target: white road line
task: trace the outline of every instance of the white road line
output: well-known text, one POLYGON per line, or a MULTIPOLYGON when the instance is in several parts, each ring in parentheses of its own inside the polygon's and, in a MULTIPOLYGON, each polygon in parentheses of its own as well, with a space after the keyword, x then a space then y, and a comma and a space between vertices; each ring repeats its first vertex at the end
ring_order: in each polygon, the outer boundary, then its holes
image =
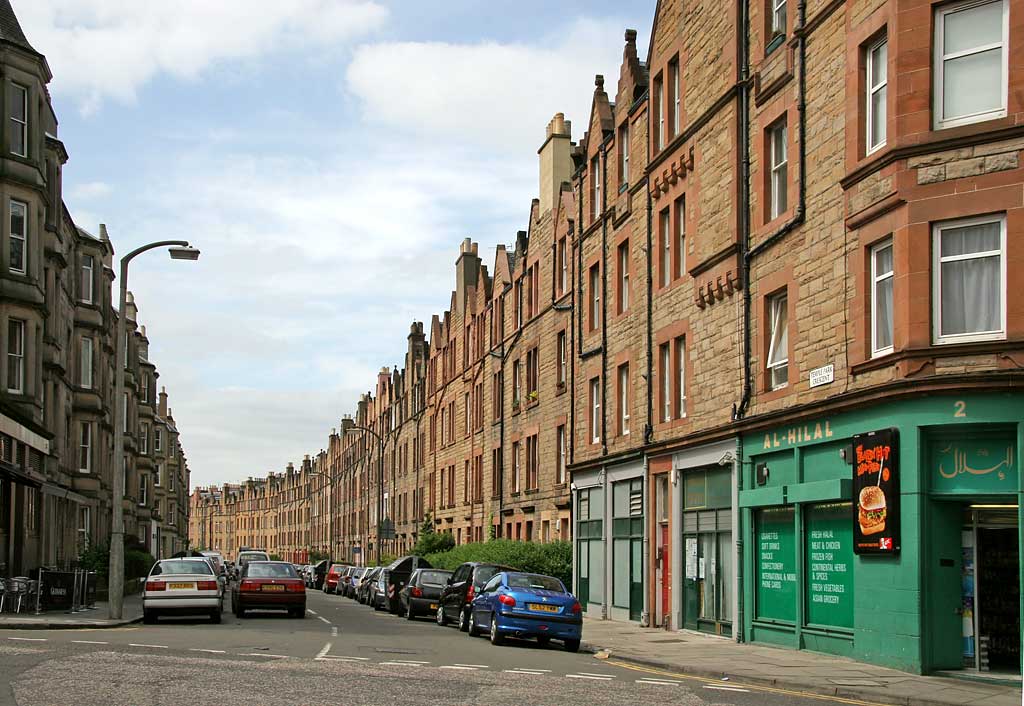
POLYGON ((331 625, 331 622, 327 619, 322 616, 317 616, 319 620, 325 623, 326 624, 331 625))
POLYGON ((338 633, 338 629, 336 626, 332 626, 332 634, 331 632, 332 637, 337 637, 338 633))
POLYGON ((402 662, 387 661, 379 663, 380 666, 391 666, 414 667, 421 667, 426 665, 414 663, 402 662))
POLYGON ((534 673, 550 673, 552 670, 545 669, 523 668, 515 668, 515 671, 529 672, 534 673))
POLYGON ((732 687, 714 686, 707 685, 703 687, 706 689, 726 691, 734 692, 749 693, 750 690, 736 687, 732 687))
POLYGON ((43 641, 47 641, 47 638, 37 638, 15 637, 9 637, 6 639, 16 641, 30 641, 34 642, 43 641))
POLYGON ((525 675, 542 676, 543 674, 537 671, 520 670, 512 669, 506 669, 502 672, 513 674, 525 675))
POLYGON ((612 677, 606 676, 600 676, 577 674, 569 674, 565 676, 568 678, 580 679, 593 680, 604 681, 608 681, 612 680, 612 677))
POLYGON ((483 669, 488 669, 490 665, 468 664, 456 663, 456 666, 465 667, 469 667, 483 669))
POLYGON ((367 658, 351 657, 347 657, 331 656, 327 655, 327 656, 316 657, 314 661, 331 661, 354 662, 361 662, 368 661, 367 658))
POLYGON ((681 682, 677 682, 662 680, 638 679, 637 678, 636 683, 655 685, 670 686, 678 686, 681 682))
POLYGON ((214 654, 226 654, 226 651, 222 650, 211 649, 195 648, 190 648, 189 652, 191 651, 214 654))
POLYGON ((105 645, 110 643, 103 641, 99 641, 77 640, 73 640, 72 643, 79 644, 105 645))
POLYGON ((274 659, 286 659, 289 657, 286 655, 282 655, 262 653, 237 653, 241 656, 262 657, 274 659))
POLYGON ((324 657, 331 649, 332 643, 328 642, 325 645, 316 656, 315 659, 320 659, 324 657))
POLYGON ((409 664, 420 665, 427 665, 431 663, 429 661, 409 660, 389 660, 389 661, 397 663, 409 664))
POLYGON ((135 643, 129 643, 129 646, 134 647, 144 648, 163 649, 168 649, 168 646, 162 645, 143 644, 135 643))
POLYGON ((477 667, 464 666, 460 665, 445 665, 438 667, 441 669, 453 670, 472 671, 477 671, 477 667))
POLYGON ((317 613, 316 612, 312 610, 307 608, 307 612, 312 615, 317 615, 317 613))
POLYGON ((577 674, 588 676, 601 677, 614 678, 614 675, 610 675, 606 673, 587 673, 581 672, 577 674))

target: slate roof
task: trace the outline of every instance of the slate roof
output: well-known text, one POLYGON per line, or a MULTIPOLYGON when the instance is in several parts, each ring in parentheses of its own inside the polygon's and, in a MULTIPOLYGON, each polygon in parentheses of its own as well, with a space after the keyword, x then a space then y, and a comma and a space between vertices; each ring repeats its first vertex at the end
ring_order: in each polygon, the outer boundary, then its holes
POLYGON ((35 49, 30 45, 19 23, 12 6, 10 0, 0 0, 0 40, 5 41, 36 53, 35 49))

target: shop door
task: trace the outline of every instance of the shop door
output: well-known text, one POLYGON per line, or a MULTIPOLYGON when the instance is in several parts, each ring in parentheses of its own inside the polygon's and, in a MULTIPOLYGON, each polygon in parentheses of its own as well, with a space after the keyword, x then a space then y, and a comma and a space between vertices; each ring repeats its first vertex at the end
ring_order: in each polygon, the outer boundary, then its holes
POLYGON ((669 616, 671 611, 670 587, 671 583, 671 554, 669 538, 669 529, 667 524, 662 524, 660 528, 660 545, 661 553, 660 557, 661 577, 661 616, 663 622, 667 622, 667 616, 669 616))
POLYGON ((927 635, 924 641, 926 653, 925 669, 930 670, 961 668, 963 663, 963 646, 962 623, 963 607, 962 584, 962 545, 961 535, 963 508, 957 503, 936 501, 931 503, 927 534, 928 540, 924 543, 927 548, 925 577, 928 584, 924 593, 927 635))
POLYGON ((1019 673, 1021 656, 1020 607, 1020 592, 1018 554, 1018 534, 1016 528, 995 528, 979 527, 977 531, 977 566, 978 634, 977 647, 980 669, 984 671, 1019 673))

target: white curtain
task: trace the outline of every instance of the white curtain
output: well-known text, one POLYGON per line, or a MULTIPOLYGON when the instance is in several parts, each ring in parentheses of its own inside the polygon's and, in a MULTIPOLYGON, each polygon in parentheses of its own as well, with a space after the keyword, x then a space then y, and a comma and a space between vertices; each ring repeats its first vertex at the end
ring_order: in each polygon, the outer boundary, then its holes
POLYGON ((1001 222, 993 222, 977 225, 946 229, 941 232, 941 335, 965 334, 997 331, 1001 329, 1001 222), (947 258, 972 254, 978 256, 947 261, 947 258))

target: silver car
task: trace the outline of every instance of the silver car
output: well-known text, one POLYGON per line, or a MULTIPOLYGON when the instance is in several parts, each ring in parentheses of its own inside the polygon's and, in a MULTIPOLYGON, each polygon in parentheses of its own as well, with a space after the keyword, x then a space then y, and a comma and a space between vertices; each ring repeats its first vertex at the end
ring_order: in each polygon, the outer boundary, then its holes
POLYGON ((193 557, 161 560, 155 563, 147 577, 143 592, 143 606, 144 622, 148 624, 155 623, 160 615, 208 615, 212 623, 221 623, 224 591, 210 562, 207 558, 193 557))

